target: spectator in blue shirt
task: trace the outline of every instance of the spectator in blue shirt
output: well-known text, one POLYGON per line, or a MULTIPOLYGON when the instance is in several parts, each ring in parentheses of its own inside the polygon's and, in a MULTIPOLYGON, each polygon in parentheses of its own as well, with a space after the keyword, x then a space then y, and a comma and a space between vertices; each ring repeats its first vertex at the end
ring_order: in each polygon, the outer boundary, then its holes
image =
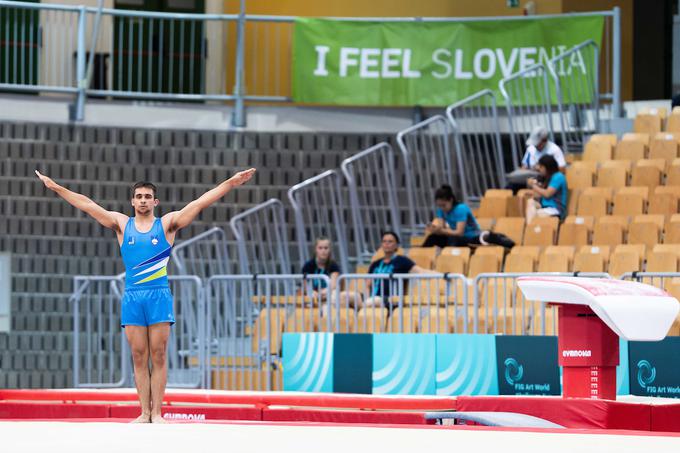
POLYGON ((470 208, 464 203, 458 201, 455 196, 451 187, 446 184, 435 191, 436 217, 427 227, 426 232, 428 235, 423 245, 425 247, 440 246, 438 247, 455 246, 464 246, 472 244, 480 244, 480 228, 470 208))
POLYGON ((535 217, 549 217, 553 216, 565 219, 567 212, 567 198, 568 190, 566 178, 559 170, 558 162, 551 155, 545 155, 539 159, 537 167, 542 179, 545 182, 541 183, 532 178, 528 181, 528 185, 533 193, 533 198, 528 201, 526 212, 527 224, 535 217))

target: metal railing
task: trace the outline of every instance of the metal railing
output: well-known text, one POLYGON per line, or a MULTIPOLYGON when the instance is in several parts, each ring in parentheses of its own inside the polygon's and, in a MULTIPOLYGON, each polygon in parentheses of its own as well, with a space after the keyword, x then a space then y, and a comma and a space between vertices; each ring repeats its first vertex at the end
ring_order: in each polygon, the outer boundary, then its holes
POLYGON ((288 191, 288 197, 294 213, 298 246, 298 261, 301 268, 306 260, 310 259, 315 239, 319 237, 329 237, 332 243, 334 255, 338 257, 341 268, 345 273, 349 268, 347 244, 347 237, 345 225, 349 219, 345 211, 343 199, 343 187, 341 178, 337 170, 328 170, 291 187, 288 191))
POLYGON ((207 369, 205 386, 209 388, 239 390, 263 390, 282 389, 280 362, 283 332, 297 332, 331 330, 330 319, 326 314, 331 293, 330 289, 331 281, 326 275, 305 276, 298 274, 285 275, 216 275, 207 280, 205 292, 208 296, 206 307, 208 350, 206 362, 207 369))
POLYGON ((479 202, 488 188, 501 188, 506 186, 505 174, 507 170, 503 153, 500 134, 501 130, 495 93, 490 90, 483 90, 471 96, 449 106, 446 110, 446 115, 453 126, 455 137, 455 150, 457 155, 458 171, 461 176, 463 197, 466 202, 479 202))
POLYGON ((381 232, 387 228, 401 235, 400 227, 401 221, 398 206, 397 186, 395 170, 395 155, 391 146, 386 143, 380 143, 344 160, 341 164, 341 168, 346 180, 349 193, 355 248, 354 258, 361 263, 370 259, 381 240, 381 232))
POLYGON ((443 184, 450 185, 458 198, 462 199, 460 177, 454 169, 457 165, 455 155, 453 151, 453 125, 443 116, 437 115, 401 131, 397 135, 397 142, 402 153, 406 178, 406 184, 408 197, 409 217, 407 225, 411 234, 422 230, 432 217, 433 198, 435 190, 443 184))
POLYGON ((599 75, 599 66, 600 56, 598 47, 594 41, 589 40, 557 56, 548 62, 547 67, 554 82, 557 108, 559 117, 560 131, 564 151, 581 151, 588 135, 600 130, 599 75))
MULTIPOLYGON (((163 13, 0 0, 0 23, 4 24, 0 38, 5 44, 5 55, 0 55, 0 89, 27 92, 55 92, 75 95, 73 117, 78 120, 83 120, 86 96, 91 95, 125 98, 183 101, 233 101, 235 106, 232 121, 235 126, 245 127, 245 101, 287 102, 291 100, 293 16, 247 15, 243 9, 237 14, 207 14, 163 13)), ((601 98, 611 103, 611 116, 620 117, 621 89, 621 37, 620 8, 609 11, 537 16, 541 19, 570 16, 601 16, 606 19, 600 62, 601 98)), ((536 20, 536 16, 510 17, 442 18, 335 18, 339 20, 397 22, 434 22, 513 21, 536 20)))
POLYGON ((680 272, 628 272, 620 276, 620 279, 624 280, 635 281, 648 284, 664 290, 668 290, 669 286, 677 284, 680 285, 680 281, 674 283, 672 279, 680 279, 680 272))
POLYGON ((240 274, 285 274, 291 271, 291 262, 288 249, 289 239, 285 217, 284 207, 281 201, 277 199, 271 199, 233 217, 230 221, 230 226, 237 243, 239 258, 240 274))
MULTIPOLYGON (((119 276, 75 276, 74 281, 74 293, 72 297, 74 323, 73 332, 73 381, 75 387, 119 387, 132 385, 133 381, 129 349, 121 325, 120 311, 124 288, 124 279, 119 276)), ((169 276, 169 282, 174 298, 174 308, 177 321, 168 340, 168 387, 189 388, 199 387, 204 380, 204 364, 205 314, 202 282, 197 276, 169 276)))
POLYGON ((233 272, 230 258, 234 255, 229 252, 225 232, 222 228, 214 227, 187 240, 173 247, 171 259, 174 266, 172 274, 179 275, 195 275, 202 279, 206 279, 213 275, 229 274, 233 272))
POLYGON ((76 276, 74 280, 74 292, 71 298, 73 317, 73 385, 77 387, 95 387, 100 388, 125 386, 128 382, 132 371, 129 350, 120 325, 120 303, 124 286, 124 279, 114 276, 76 276))
POLYGON ((553 111, 551 89, 549 72, 543 63, 538 63, 501 80, 498 85, 508 112, 509 130, 511 143, 513 166, 518 168, 524 153, 525 143, 532 129, 537 126, 544 126, 549 132, 551 141, 555 141, 553 121, 553 111))

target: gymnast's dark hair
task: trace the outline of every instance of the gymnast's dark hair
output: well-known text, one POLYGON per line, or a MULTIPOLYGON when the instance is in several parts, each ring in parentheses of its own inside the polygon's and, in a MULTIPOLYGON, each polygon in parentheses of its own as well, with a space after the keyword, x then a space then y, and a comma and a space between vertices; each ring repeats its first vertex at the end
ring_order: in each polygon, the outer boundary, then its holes
POLYGON ((443 185, 435 191, 435 200, 440 200, 451 201, 454 206, 458 204, 458 200, 453 192, 452 187, 448 185, 443 185))
POLYGON ((157 189, 155 185, 150 182, 146 181, 141 181, 134 184, 131 190, 131 197, 134 198, 136 189, 141 188, 148 188, 152 190, 154 198, 156 198, 157 189))
POLYGON ((390 235, 394 237, 398 245, 399 243, 400 245, 400 239, 398 235, 393 231, 389 230, 386 230, 381 233, 381 238, 385 236, 386 235, 390 235))

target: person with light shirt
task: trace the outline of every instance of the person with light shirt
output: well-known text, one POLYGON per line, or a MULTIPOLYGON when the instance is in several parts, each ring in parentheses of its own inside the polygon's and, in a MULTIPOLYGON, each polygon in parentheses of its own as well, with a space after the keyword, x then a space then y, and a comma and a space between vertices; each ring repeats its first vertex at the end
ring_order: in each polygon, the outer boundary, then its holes
POLYGON ((527 148, 521 162, 521 169, 536 169, 540 159, 545 155, 549 155, 553 157, 557 163, 560 170, 563 171, 566 167, 566 163, 563 152, 556 144, 549 139, 549 134, 546 128, 538 125, 532 132, 526 142, 527 148))

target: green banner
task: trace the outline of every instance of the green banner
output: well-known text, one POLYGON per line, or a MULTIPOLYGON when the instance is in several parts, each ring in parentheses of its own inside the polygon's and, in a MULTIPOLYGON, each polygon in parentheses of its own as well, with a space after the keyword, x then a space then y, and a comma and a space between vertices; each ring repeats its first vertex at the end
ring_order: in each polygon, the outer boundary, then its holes
MULTIPOLYGON (((295 22, 293 52, 293 100, 301 103, 380 106, 445 106, 487 88, 497 91, 499 80, 539 62, 544 63, 574 46, 592 38, 600 48, 604 16, 565 16, 560 18, 490 21, 447 22, 373 22, 299 18, 295 22)), ((592 71, 592 63, 585 61, 583 55, 577 53, 559 68, 560 77, 575 71, 592 71)))

